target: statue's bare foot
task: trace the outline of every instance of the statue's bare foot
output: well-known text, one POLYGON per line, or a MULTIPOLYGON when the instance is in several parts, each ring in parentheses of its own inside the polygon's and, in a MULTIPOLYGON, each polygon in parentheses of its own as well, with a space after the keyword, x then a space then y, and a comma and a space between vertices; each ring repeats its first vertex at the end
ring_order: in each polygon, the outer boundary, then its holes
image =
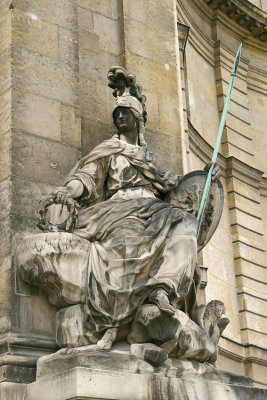
POLYGON ((161 289, 156 289, 152 291, 152 292, 149 296, 149 301, 153 302, 154 303, 163 311, 167 313, 172 315, 175 314, 175 308, 170 304, 168 296, 165 290, 161 289))
POLYGON ((111 328, 107 330, 103 336, 102 339, 97 342, 97 349, 100 351, 108 351, 111 349, 112 345, 114 342, 115 341, 118 329, 119 328, 111 328))
POLYGON ((69 348, 63 347, 65 348, 62 348, 55 353, 58 355, 64 355, 68 354, 68 352, 69 348))

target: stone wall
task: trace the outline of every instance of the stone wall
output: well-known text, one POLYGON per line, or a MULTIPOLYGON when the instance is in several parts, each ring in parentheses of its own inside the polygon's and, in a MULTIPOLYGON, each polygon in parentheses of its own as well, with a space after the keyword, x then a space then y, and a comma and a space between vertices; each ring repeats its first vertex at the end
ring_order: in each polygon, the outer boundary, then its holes
MULTIPOLYGON (((267 385, 266 376, 266 333, 267 329, 266 316, 266 246, 267 242, 266 215, 267 154, 266 149, 266 112, 267 100, 266 39, 243 22, 258 18, 258 27, 261 23, 262 12, 252 7, 248 2, 242 9, 242 20, 238 13, 237 0, 221 6, 219 1, 191 1, 177 0, 178 20, 190 29, 183 59, 185 60, 181 73, 184 77, 184 119, 191 122, 185 126, 189 144, 187 148, 189 157, 190 169, 201 168, 210 157, 215 143, 219 120, 223 109, 235 53, 242 40, 243 44, 242 56, 235 81, 218 159, 224 177, 223 182, 226 195, 222 220, 217 231, 200 256, 200 262, 209 267, 208 274, 208 282, 205 292, 206 301, 218 297, 225 303, 228 316, 231 322, 225 330, 220 350, 219 366, 231 371, 249 375, 259 385, 267 385)), ((181 26, 181 31, 186 29, 181 26)))

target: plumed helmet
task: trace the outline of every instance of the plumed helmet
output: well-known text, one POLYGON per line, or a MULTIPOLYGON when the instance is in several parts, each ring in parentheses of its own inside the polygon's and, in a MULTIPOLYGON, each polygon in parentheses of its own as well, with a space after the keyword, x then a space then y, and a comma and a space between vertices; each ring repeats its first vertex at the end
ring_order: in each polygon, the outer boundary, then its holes
POLYGON ((116 99, 115 104, 113 108, 113 115, 116 108, 121 107, 129 107, 133 111, 138 114, 139 114, 145 124, 147 119, 147 115, 145 103, 146 101, 146 96, 142 95, 142 87, 136 83, 136 79, 135 74, 127 73, 124 68, 117 66, 110 68, 108 72, 108 86, 113 89, 113 95, 116 99))
POLYGON ((125 107, 129 108, 137 113, 139 113, 141 118, 143 118, 143 107, 139 100, 136 97, 132 96, 128 93, 125 93, 121 96, 117 96, 115 102, 112 113, 114 119, 114 114, 115 110, 119 107, 125 107))
POLYGON ((145 124, 147 120, 147 114, 145 105, 146 97, 140 93, 142 93, 142 87, 136 83, 136 78, 134 74, 125 72, 125 69, 119 66, 115 66, 110 68, 107 76, 108 78, 108 86, 112 88, 114 97, 116 98, 112 114, 114 122, 114 114, 115 110, 119 107, 125 107, 130 109, 139 122, 139 141, 141 145, 146 146, 145 139, 144 141, 145 124))

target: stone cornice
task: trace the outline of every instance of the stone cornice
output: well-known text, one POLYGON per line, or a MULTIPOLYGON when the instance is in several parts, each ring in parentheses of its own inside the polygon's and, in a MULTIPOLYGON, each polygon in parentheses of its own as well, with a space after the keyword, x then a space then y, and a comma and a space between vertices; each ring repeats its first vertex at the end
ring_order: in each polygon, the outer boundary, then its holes
MULTIPOLYGON (((190 27, 190 31, 188 36, 188 40, 197 52, 214 68, 214 43, 212 39, 207 37, 207 36, 198 26, 195 22, 190 13, 187 9, 186 5, 188 5, 178 1, 177 2, 178 28, 179 33, 179 24, 181 23, 190 27)), ((212 24, 212 15, 208 16, 207 15, 205 19, 208 24, 212 24)), ((195 4, 193 0, 192 6, 194 7, 196 12, 199 12, 199 6, 195 4)), ((201 9, 201 16, 203 19, 204 11, 210 12, 207 6, 206 9, 207 10, 201 9)))
POLYGON ((216 11, 220 10, 229 18, 229 22, 232 24, 233 20, 239 27, 245 28, 247 32, 248 30, 250 36, 261 41, 267 42, 266 13, 252 4, 248 1, 244 0, 203 0, 212 10, 216 11))

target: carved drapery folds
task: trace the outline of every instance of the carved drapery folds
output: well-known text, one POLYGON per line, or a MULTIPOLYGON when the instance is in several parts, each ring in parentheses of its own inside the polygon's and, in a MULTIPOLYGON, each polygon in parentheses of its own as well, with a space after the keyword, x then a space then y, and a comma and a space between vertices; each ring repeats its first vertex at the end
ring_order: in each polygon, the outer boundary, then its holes
POLYGON ((154 366, 164 363, 168 357, 216 363, 218 338, 230 320, 221 316, 226 312, 222 302, 215 300, 206 305, 197 305, 196 295, 200 282, 200 270, 197 264, 197 243, 200 250, 205 245, 215 231, 220 219, 223 205, 223 189, 215 175, 202 224, 201 233, 197 242, 197 214, 207 173, 206 171, 196 171, 181 177, 161 170, 144 140, 146 114, 141 86, 136 84, 135 76, 118 67, 112 67, 108 75, 115 93, 116 101, 113 112, 113 118, 118 131, 117 135, 96 147, 92 152, 77 163, 65 181, 64 185, 45 197, 42 202, 40 228, 47 233, 26 236, 19 240, 17 250, 17 260, 22 277, 26 282, 43 288, 48 294, 48 301, 58 309, 56 317, 56 339, 59 347, 68 348, 82 347, 83 351, 110 351, 114 342, 125 341, 131 354, 154 366))

